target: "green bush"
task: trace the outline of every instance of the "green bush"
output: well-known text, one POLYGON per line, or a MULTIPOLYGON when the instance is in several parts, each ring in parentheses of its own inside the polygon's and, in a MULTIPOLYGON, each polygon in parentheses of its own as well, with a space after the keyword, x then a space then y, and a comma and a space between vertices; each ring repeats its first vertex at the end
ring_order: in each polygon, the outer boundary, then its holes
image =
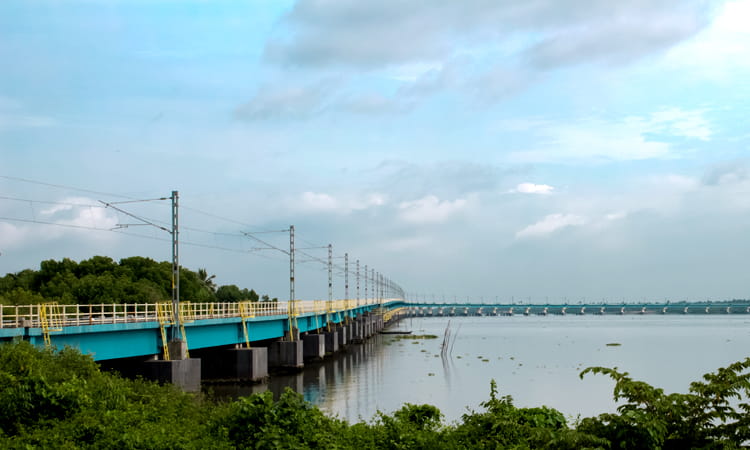
POLYGON ((407 404, 392 414, 378 413, 371 422, 350 423, 322 413, 319 409, 304 401, 301 395, 288 390, 275 402, 271 393, 256 394, 227 404, 217 404, 197 395, 186 394, 172 387, 141 380, 128 380, 100 371, 94 360, 72 349, 40 349, 24 341, 0 345, 0 448, 16 449, 43 448, 180 449, 216 448, 295 449, 315 448, 338 449, 504 449, 546 448, 563 449, 598 448, 643 449, 739 448, 750 439, 750 406, 747 400, 750 389, 750 358, 704 376, 702 381, 692 383, 688 394, 668 394, 616 370, 598 367, 586 369, 581 376, 591 373, 609 376, 615 381, 614 399, 624 401, 617 412, 586 418, 571 427, 559 411, 546 407, 516 408, 510 396, 499 396, 495 381, 491 383, 489 399, 481 404, 482 411, 466 413, 458 423, 445 425, 436 406, 407 404))

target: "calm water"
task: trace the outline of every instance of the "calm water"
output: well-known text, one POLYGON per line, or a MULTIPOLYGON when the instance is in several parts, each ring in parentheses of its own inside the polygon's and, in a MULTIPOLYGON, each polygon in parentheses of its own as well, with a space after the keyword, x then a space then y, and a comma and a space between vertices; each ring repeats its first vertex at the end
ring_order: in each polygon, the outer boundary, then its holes
POLYGON ((425 318, 404 319, 396 328, 412 330, 416 334, 435 334, 440 338, 429 340, 397 340, 392 335, 379 335, 362 345, 353 345, 339 357, 306 368, 304 372, 295 376, 274 377, 269 384, 249 387, 227 386, 216 388, 218 395, 243 395, 268 389, 278 393, 289 385, 325 411, 353 421, 371 418, 377 410, 391 412, 405 403, 428 403, 439 407, 447 421, 457 420, 468 408, 479 409, 478 404, 489 397, 490 379, 496 379, 501 395, 511 394, 517 406, 538 406, 543 404, 557 409, 569 416, 590 416, 615 409, 612 393, 613 383, 607 378, 595 375, 579 378, 580 371, 589 366, 617 367, 668 392, 686 392, 690 382, 699 379, 701 375, 750 355, 750 316, 737 315, 685 316, 597 316, 588 316, 425 318), (439 356, 442 337, 450 319, 451 328, 456 337, 451 357, 445 363, 439 356), (621 346, 606 346, 617 342, 621 346))

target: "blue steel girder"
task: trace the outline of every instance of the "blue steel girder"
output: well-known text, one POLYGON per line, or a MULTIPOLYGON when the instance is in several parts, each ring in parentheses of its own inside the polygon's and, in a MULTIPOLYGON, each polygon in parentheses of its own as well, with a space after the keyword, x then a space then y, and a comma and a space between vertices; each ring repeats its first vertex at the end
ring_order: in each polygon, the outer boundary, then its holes
MULTIPOLYGON (((78 326, 64 326, 61 331, 50 333, 52 345, 60 348, 68 346, 80 349, 82 353, 90 354, 97 360, 156 355, 161 352, 162 345, 159 322, 144 322, 82 325, 78 326)), ((194 349, 239 344, 244 342, 241 317, 196 320, 185 324, 188 347, 194 349)), ((282 338, 287 330, 288 317, 284 314, 273 316, 259 316, 246 319, 250 341, 258 341, 282 338)), ((28 340, 35 345, 44 346, 42 328, 0 328, 0 342, 20 338, 28 340)), ((297 319, 299 332, 308 332, 327 326, 327 316, 325 312, 300 314, 297 319)), ((353 317, 374 309, 379 305, 367 305, 344 311, 340 314, 330 315, 331 323, 340 323, 347 317, 353 317)), ((382 305, 388 309, 398 307, 398 301, 382 305)))

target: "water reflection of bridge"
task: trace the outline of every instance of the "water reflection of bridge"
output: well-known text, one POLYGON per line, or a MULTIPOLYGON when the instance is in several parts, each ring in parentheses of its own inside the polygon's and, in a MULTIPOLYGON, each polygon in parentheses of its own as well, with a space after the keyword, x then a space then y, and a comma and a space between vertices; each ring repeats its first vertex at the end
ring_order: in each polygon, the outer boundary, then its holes
POLYGON ((412 317, 444 317, 467 316, 562 315, 623 315, 672 314, 750 314, 750 302, 714 303, 706 302, 694 303, 662 303, 580 304, 480 304, 458 303, 408 303, 408 315, 412 317))

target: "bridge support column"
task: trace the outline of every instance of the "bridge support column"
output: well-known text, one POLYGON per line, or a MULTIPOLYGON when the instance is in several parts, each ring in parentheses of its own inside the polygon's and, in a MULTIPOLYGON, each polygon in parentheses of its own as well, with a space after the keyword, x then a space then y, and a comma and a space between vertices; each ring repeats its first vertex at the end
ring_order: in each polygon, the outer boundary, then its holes
POLYGON ((175 385, 187 392, 196 392, 200 391, 201 374, 201 360, 197 358, 192 359, 172 360, 168 361, 164 360, 158 360, 146 361, 144 364, 144 377, 162 383, 170 383, 175 385))
POLYGON ((378 333, 377 326, 377 317, 373 315, 374 316, 370 316, 369 320, 370 324, 370 332, 369 337, 371 337, 378 333))
POLYGON ((352 331, 351 334, 352 337, 351 340, 352 343, 362 343, 364 339, 364 328, 363 319, 357 318, 351 323, 350 327, 352 331))
POLYGON ((371 327, 370 320, 369 316, 363 316, 361 322, 361 327, 362 331, 361 332, 363 341, 370 337, 371 335, 371 327))
POLYGON ((380 315, 375 316, 375 332, 376 334, 383 330, 384 326, 384 321, 383 316, 379 314, 380 315))
POLYGON ((290 370, 298 370, 304 368, 303 345, 303 341, 299 340, 293 341, 276 341, 271 344, 268 349, 268 364, 270 368, 290 370))
POLYGON ((303 358, 305 361, 312 360, 321 360, 325 356, 326 348, 326 340, 324 334, 311 334, 303 337, 303 358))
POLYGON ((338 348, 341 349, 347 345, 350 334, 351 327, 348 324, 347 326, 343 326, 337 329, 338 335, 338 348))
POLYGON ((324 334, 325 338, 325 353, 330 354, 338 352, 339 348, 339 332, 337 329, 336 331, 328 332, 324 334))
POLYGON ((202 363, 201 367, 204 378, 217 380, 236 381, 249 381, 256 382, 265 379, 268 375, 268 349, 264 347, 259 347, 255 348, 243 348, 219 350, 203 353, 201 359, 202 363))
POLYGON ((368 316, 367 319, 367 323, 368 327, 367 332, 367 337, 370 338, 374 336, 377 332, 375 329, 375 316, 368 316))
POLYGON ((168 342, 168 350, 172 360, 182 360, 187 359, 187 345, 185 341, 177 339, 174 339, 168 342))

